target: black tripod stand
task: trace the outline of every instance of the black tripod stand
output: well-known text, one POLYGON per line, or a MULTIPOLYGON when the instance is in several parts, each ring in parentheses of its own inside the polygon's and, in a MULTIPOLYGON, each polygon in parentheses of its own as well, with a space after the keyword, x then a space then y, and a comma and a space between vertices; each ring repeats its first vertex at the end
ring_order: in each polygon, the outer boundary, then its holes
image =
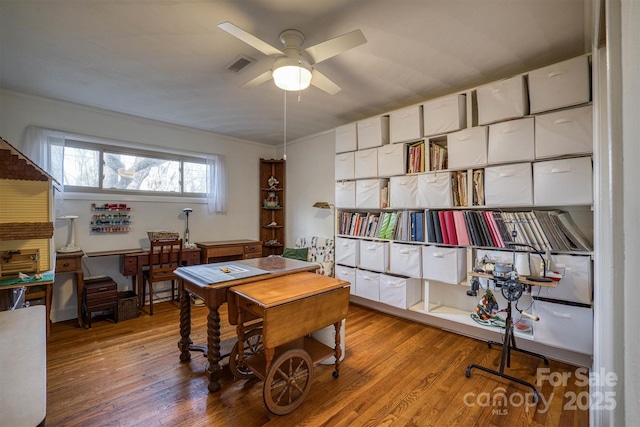
POLYGON ((533 390, 533 402, 538 404, 539 398, 539 393, 536 387, 532 384, 504 373, 505 364, 510 368, 510 356, 512 350, 540 358, 544 361, 545 365, 549 364, 548 359, 544 356, 536 353, 517 348, 513 329, 514 327, 512 316, 512 301, 517 301, 523 293, 523 285, 515 279, 508 279, 502 286, 502 294, 508 300, 504 339, 502 343, 494 341, 488 341, 488 347, 491 348, 493 344, 498 345, 503 345, 500 364, 498 371, 482 366, 474 364, 468 365, 465 375, 468 379, 471 375, 471 369, 476 368, 486 372, 529 387, 533 390))

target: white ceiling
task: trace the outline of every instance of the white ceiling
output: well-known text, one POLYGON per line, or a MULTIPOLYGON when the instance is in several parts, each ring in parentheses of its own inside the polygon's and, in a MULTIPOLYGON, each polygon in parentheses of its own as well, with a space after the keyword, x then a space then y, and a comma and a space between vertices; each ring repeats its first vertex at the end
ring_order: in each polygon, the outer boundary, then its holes
POLYGON ((343 89, 331 96, 312 86, 303 92, 298 104, 298 93, 288 92, 287 137, 290 141, 344 124, 580 55, 588 44, 588 0, 146 0, 0 0, 0 87, 8 89, 144 117, 270 144, 283 142, 283 92, 270 82, 246 90, 238 87, 270 68, 273 60, 218 28, 220 22, 229 21, 278 48, 280 31, 290 28, 302 31, 306 38, 304 48, 359 28, 369 42, 316 65, 318 69, 343 89), (225 67, 241 54, 258 60, 235 75, 225 67))

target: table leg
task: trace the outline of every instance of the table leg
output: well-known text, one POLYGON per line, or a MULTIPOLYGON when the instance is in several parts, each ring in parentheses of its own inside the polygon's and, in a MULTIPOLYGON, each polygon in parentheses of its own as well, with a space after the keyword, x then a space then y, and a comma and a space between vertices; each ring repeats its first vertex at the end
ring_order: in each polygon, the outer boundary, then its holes
POLYGON ((78 324, 80 328, 84 328, 84 323, 82 306, 83 302, 84 282, 84 278, 83 271, 81 270, 76 272, 76 281, 77 303, 77 314, 78 324))
POLYGON ((50 333, 50 316, 52 301, 52 289, 53 285, 52 283, 45 285, 45 295, 46 317, 46 334, 47 338, 49 337, 50 333))
POLYGON ((221 386, 219 381, 222 369, 220 363, 220 323, 219 306, 214 306, 210 306, 207 318, 207 356, 208 362, 206 370, 209 381, 208 388, 211 393, 219 390, 221 386))
POLYGON ((184 290, 182 278, 179 280, 180 316, 180 332, 181 338, 178 344, 180 351, 180 362, 186 362, 191 359, 190 348, 192 341, 190 338, 191 326, 191 312, 190 295, 184 290))

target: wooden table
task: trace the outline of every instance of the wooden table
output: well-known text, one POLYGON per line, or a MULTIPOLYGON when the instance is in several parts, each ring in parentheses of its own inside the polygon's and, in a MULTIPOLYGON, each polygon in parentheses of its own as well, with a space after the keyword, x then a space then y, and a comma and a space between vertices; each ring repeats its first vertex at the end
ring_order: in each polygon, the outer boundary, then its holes
POLYGON ((176 270, 176 274, 180 279, 180 332, 181 338, 178 344, 180 351, 180 362, 189 362, 193 350, 206 352, 208 362, 206 370, 209 381, 208 388, 212 393, 220 389, 219 379, 221 373, 220 358, 220 320, 219 307, 228 300, 228 289, 231 287, 297 273, 314 271, 318 269, 318 264, 311 263, 280 257, 264 257, 221 263, 207 264, 213 270, 232 265, 263 270, 264 274, 249 277, 235 278, 231 274, 228 281, 216 283, 194 274, 196 267, 183 267, 176 270), (190 338, 191 326, 191 307, 189 294, 195 295, 203 299, 209 311, 207 318, 207 343, 206 348, 195 346, 190 338))
POLYGON ((67 253, 57 252, 56 255, 55 271, 57 274, 64 273, 70 273, 75 275, 76 281, 77 305, 77 315, 78 323, 81 328, 84 326, 82 312, 82 298, 84 287, 84 277, 82 265, 82 258, 85 254, 81 249, 80 251, 67 253))
POLYGON ((43 285, 44 289, 41 294, 31 294, 31 299, 44 297, 45 301, 46 319, 45 318, 46 328, 46 336, 50 336, 50 316, 52 300, 52 288, 54 281, 54 274, 50 272, 47 274, 43 274, 43 278, 39 280, 20 281, 17 279, 0 279, 0 290, 9 290, 22 287, 26 287, 29 288, 43 285))
POLYGON ((349 282, 308 272, 272 279, 265 280, 230 288, 229 303, 229 318, 237 325, 238 349, 244 348, 244 322, 250 321, 250 328, 254 327, 256 317, 262 319, 262 340, 264 351, 251 354, 245 359, 243 351, 237 351, 238 360, 235 364, 244 366, 264 381, 263 389, 264 401, 268 409, 275 414, 284 415, 296 409, 308 393, 312 376, 312 367, 334 354, 335 360, 334 378, 338 378, 341 354, 340 331, 342 321, 347 315, 349 304, 349 282), (333 324, 335 328, 335 346, 331 348, 307 336, 317 330, 333 324))
POLYGON ((201 263, 206 264, 211 263, 262 257, 262 242, 253 240, 230 240, 226 241, 196 242, 195 245, 201 249, 201 263))

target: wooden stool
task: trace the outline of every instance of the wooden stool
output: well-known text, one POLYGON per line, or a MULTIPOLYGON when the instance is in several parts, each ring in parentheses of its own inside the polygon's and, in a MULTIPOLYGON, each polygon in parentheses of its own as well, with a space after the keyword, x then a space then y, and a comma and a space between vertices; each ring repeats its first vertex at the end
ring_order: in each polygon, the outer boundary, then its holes
POLYGON ((118 322, 118 305, 117 284, 109 277, 101 277, 85 280, 83 300, 83 310, 89 328, 91 328, 92 313, 111 309, 116 323, 118 322))

